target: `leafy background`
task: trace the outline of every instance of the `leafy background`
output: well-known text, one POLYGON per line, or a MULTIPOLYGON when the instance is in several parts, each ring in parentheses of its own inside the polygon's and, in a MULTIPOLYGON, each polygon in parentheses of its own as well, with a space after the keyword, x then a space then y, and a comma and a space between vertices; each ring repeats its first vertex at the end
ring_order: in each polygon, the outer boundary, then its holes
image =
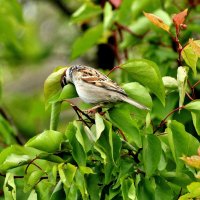
POLYGON ((199 2, 194 0, 187 1, 155 0, 145 0, 75 1, 70 0, 46 1, 0 0, 0 7, 0 42, 1 46, 0 91, 1 98, 0 111, 0 199, 7 199, 138 199, 187 199, 200 197, 200 187, 198 170, 200 166, 199 147, 200 121, 200 103, 199 99, 200 79, 198 58, 200 54, 199 2), (85 116, 78 117, 76 112, 91 107, 80 101, 73 101, 78 107, 73 107, 63 100, 77 96, 75 89, 71 84, 62 89, 60 85, 60 79, 64 70, 71 65, 80 63, 95 67, 115 80, 122 86, 129 96, 151 108, 150 112, 140 110, 124 103, 120 103, 107 110, 104 115, 97 114, 91 119, 85 116))

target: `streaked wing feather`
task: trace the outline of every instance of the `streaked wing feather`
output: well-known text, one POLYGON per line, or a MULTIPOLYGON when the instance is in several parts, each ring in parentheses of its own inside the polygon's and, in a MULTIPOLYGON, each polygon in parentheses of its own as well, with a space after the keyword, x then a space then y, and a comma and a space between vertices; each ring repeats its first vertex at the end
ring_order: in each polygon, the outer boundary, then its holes
POLYGON ((88 69, 84 69, 78 70, 82 72, 82 76, 81 79, 89 84, 91 84, 95 85, 99 87, 102 87, 106 89, 120 93, 127 96, 124 90, 113 81, 106 76, 102 74, 96 70, 92 68, 88 69))

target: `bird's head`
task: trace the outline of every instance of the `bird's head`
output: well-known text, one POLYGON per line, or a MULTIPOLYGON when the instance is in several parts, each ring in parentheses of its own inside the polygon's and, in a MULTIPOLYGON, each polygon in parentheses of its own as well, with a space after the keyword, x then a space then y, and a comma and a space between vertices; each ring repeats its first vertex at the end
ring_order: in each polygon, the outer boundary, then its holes
POLYGON ((62 76, 61 80, 61 84, 62 88, 70 82, 71 82, 70 73, 70 67, 66 70, 65 70, 64 74, 62 76))

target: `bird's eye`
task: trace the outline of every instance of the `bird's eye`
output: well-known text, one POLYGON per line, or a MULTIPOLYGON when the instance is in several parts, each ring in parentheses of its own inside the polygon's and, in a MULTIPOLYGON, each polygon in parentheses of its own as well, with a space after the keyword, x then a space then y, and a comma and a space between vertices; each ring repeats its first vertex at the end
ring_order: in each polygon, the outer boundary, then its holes
POLYGON ((63 76, 61 82, 62 89, 65 85, 67 85, 67 83, 66 76, 63 76))

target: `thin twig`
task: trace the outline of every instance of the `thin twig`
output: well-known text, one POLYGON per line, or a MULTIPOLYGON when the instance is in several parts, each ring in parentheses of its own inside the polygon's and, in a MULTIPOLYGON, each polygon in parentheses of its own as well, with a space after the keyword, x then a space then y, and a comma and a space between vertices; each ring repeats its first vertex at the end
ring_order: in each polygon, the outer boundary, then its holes
POLYGON ((121 68, 120 66, 116 66, 112 68, 107 75, 108 77, 114 70, 118 69, 122 69, 121 68))
POLYGON ((48 174, 44 171, 43 170, 40 166, 33 162, 37 159, 38 159, 37 155, 34 159, 29 162, 25 170, 25 174, 27 174, 28 169, 31 164, 35 166, 42 171, 47 175, 48 174))
POLYGON ((184 108, 184 106, 181 106, 173 110, 168 114, 167 115, 160 123, 158 127, 155 129, 153 133, 155 133, 166 123, 166 119, 171 115, 177 111, 178 111, 184 108))
POLYGON ((194 88, 198 85, 200 84, 200 80, 196 82, 192 87, 193 88, 194 88))
POLYGON ((127 140, 122 130, 120 129, 118 129, 118 131, 124 140, 125 141, 127 142, 127 140))
POLYGON ((192 101, 195 100, 188 94, 190 93, 186 92, 187 97, 192 101))
MULTIPOLYGON (((192 95, 191 99, 192 97, 193 101, 196 97, 195 96, 194 88, 188 79, 187 82, 191 91, 192 95)), ((187 93, 186 92, 186 94, 187 94, 187 93)))
POLYGON ((122 30, 123 30, 138 38, 141 38, 142 39, 146 33, 142 35, 137 34, 130 29, 128 27, 121 24, 117 22, 115 22, 115 25, 122 30))

